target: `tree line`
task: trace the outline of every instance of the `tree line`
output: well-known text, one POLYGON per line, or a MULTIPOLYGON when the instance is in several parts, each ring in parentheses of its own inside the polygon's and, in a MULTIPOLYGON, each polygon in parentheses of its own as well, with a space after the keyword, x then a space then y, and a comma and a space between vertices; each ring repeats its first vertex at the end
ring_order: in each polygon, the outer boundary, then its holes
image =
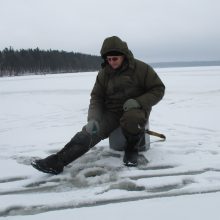
POLYGON ((99 56, 70 52, 54 50, 40 50, 39 48, 33 49, 26 49, 14 50, 11 46, 10 48, 6 48, 0 52, 0 76, 13 76, 31 74, 37 74, 58 73, 71 72, 90 71, 94 71, 99 69, 101 62, 101 57, 99 56))

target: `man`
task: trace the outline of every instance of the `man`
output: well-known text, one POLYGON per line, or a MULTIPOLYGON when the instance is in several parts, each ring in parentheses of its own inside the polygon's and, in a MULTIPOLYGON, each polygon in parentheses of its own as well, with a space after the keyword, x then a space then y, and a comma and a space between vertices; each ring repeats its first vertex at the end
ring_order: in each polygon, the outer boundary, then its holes
POLYGON ((58 174, 62 172, 64 167, 84 154, 103 139, 107 138, 113 130, 120 126, 126 139, 126 143, 124 147, 124 154, 123 161, 126 166, 137 166, 138 151, 138 147, 145 130, 145 126, 148 120, 152 106, 158 103, 164 95, 165 87, 161 80, 152 68, 148 65, 134 58, 126 43, 116 36, 112 36, 104 40, 101 50, 101 55, 104 61, 101 69, 98 74, 91 94, 91 98, 88 113, 88 123, 65 145, 63 149, 56 153, 51 155, 44 159, 32 161, 33 167, 45 173, 58 174))

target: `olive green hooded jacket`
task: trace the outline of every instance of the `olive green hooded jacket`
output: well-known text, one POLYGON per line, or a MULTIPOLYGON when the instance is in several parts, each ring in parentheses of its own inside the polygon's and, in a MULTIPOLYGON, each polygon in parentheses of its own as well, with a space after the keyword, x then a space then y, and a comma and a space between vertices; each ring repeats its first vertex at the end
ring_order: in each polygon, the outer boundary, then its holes
POLYGON ((152 67, 145 63, 134 58, 126 43, 119 38, 115 36, 105 39, 102 46, 101 51, 101 55, 104 60, 102 67, 97 76, 96 81, 92 90, 88 114, 88 120, 93 119, 100 121, 105 111, 109 111, 121 115, 123 114, 123 105, 127 99, 134 99, 138 101, 141 106, 146 112, 148 117, 149 116, 152 106, 158 103, 162 98, 164 94, 165 89, 164 85, 152 67), (120 52, 124 54, 126 58, 121 68, 116 70, 113 70, 105 59, 106 54, 111 51, 116 51, 120 52))

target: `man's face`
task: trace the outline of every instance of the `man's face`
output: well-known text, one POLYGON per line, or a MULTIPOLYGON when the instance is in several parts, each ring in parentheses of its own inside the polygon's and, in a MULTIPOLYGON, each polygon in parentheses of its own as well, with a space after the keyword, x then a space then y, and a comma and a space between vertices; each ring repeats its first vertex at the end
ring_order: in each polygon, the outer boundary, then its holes
POLYGON ((117 69, 120 68, 125 58, 124 55, 120 55, 122 56, 107 56, 107 60, 109 64, 113 69, 117 69))

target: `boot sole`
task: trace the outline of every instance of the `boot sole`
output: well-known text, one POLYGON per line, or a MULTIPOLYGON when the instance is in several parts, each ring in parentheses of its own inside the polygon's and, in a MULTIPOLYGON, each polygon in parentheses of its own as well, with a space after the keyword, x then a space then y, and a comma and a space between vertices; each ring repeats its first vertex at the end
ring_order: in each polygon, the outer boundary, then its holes
POLYGON ((128 167, 137 167, 139 165, 137 163, 125 162, 124 161, 124 165, 128 167))
POLYGON ((56 175, 62 172, 58 172, 52 169, 44 169, 40 166, 34 161, 32 161, 31 164, 33 167, 39 171, 43 172, 44 173, 52 174, 56 175))

